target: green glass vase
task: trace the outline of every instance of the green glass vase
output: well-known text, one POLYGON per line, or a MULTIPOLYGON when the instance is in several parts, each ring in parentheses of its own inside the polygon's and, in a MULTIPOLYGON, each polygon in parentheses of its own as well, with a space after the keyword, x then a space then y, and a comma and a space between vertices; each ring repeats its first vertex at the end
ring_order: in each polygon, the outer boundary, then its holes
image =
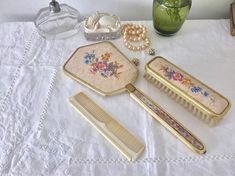
POLYGON ((153 16, 153 24, 156 31, 158 33, 162 35, 172 35, 180 30, 184 22, 187 17, 191 7, 192 1, 190 0, 154 0, 153 3, 153 12, 152 10, 153 16))

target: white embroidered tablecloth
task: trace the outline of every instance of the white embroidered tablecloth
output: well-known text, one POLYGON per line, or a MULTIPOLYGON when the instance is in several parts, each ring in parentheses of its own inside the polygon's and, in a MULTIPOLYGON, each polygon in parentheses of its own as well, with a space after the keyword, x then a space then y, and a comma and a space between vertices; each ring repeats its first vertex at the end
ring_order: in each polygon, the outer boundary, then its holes
POLYGON ((0 168, 0 175, 75 175, 103 175, 138 175, 142 176, 159 175, 203 175, 207 176, 218 175, 235 175, 235 113, 233 105, 235 104, 235 37, 231 37, 229 31, 229 20, 192 20, 186 22, 180 32, 171 37, 163 37, 156 34, 153 29, 151 22, 135 22, 146 25, 149 30, 149 34, 153 47, 157 49, 158 54, 166 58, 187 71, 230 99, 232 108, 222 121, 216 127, 209 127, 143 78, 144 64, 152 58, 143 52, 132 53, 124 47, 121 39, 112 42, 130 58, 136 57, 140 59, 140 74, 135 85, 145 92, 199 137, 205 144, 207 148, 207 153, 201 156, 193 153, 183 144, 156 121, 125 93, 114 97, 102 97, 74 81, 64 75, 62 68, 63 64, 77 47, 91 43, 85 40, 82 31, 78 34, 69 39, 56 41, 47 41, 38 35, 33 23, 0 23, 0 168), (83 118, 68 104, 68 97, 81 91, 86 93, 146 145, 145 151, 138 161, 130 163, 114 148, 83 118))

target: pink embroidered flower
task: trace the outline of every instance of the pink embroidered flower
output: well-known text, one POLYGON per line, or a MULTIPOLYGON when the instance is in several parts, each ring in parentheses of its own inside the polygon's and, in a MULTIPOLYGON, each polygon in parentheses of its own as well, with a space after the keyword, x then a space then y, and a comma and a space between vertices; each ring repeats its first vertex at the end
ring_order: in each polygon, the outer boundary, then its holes
POLYGON ((91 73, 95 74, 98 70, 96 66, 97 65, 92 65, 90 70, 91 72, 91 73))
POLYGON ((106 61, 100 61, 96 63, 96 66, 99 71, 102 71, 107 69, 108 65, 106 61))
POLYGON ((183 75, 182 74, 178 72, 174 72, 172 76, 173 77, 173 81, 174 80, 182 81, 183 79, 183 75))

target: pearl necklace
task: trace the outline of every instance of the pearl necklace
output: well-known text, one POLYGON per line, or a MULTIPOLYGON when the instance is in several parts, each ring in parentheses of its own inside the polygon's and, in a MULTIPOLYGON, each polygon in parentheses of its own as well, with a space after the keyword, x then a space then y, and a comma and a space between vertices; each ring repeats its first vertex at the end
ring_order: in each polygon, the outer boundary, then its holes
POLYGON ((150 41, 148 37, 147 36, 147 30, 145 26, 144 25, 126 24, 125 24, 122 29, 123 39, 124 45, 129 49, 133 51, 141 51, 146 49, 149 48, 150 44, 150 41), (134 45, 131 43, 137 43, 142 42, 143 44, 139 46, 134 45))

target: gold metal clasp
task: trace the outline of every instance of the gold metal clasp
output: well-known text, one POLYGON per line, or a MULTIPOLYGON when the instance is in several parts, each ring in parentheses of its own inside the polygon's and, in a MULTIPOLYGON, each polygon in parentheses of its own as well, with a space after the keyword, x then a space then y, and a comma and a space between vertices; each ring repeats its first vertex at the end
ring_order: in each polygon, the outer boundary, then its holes
POLYGON ((127 92, 131 92, 130 93, 135 91, 137 89, 130 83, 125 86, 125 88, 129 91, 127 92))

